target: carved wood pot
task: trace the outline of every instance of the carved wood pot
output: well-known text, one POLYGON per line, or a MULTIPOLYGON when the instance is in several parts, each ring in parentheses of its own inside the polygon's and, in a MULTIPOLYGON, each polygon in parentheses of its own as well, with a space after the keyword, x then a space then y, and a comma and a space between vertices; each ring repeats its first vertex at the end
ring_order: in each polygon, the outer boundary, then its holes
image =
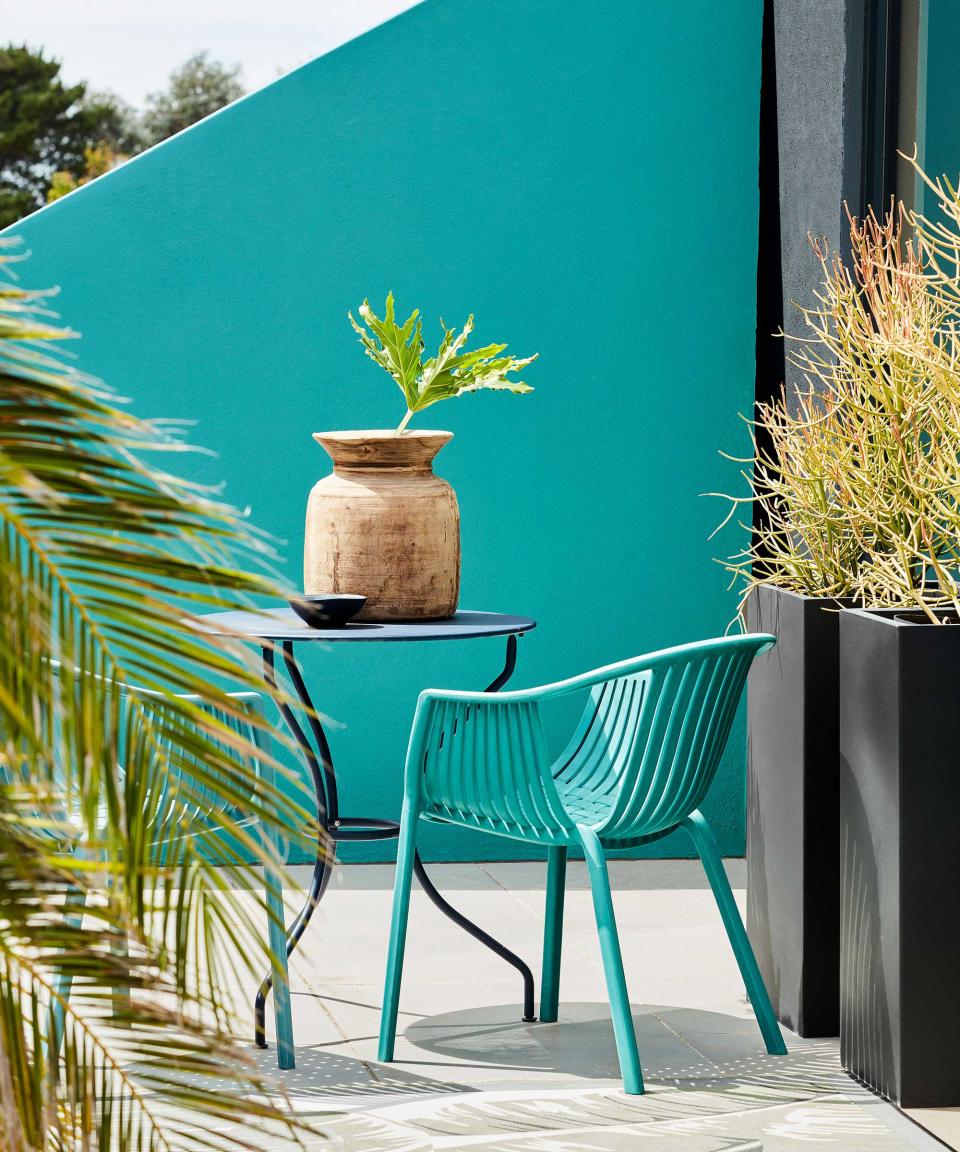
POLYGON ((304 590, 308 594, 325 592, 363 594, 369 599, 357 619, 372 621, 442 618, 455 613, 459 594, 460 562, 459 508, 453 488, 432 472, 433 459, 452 434, 444 431, 412 431, 398 436, 394 431, 368 430, 313 434, 333 460, 333 472, 313 486, 307 506, 304 558, 304 590))

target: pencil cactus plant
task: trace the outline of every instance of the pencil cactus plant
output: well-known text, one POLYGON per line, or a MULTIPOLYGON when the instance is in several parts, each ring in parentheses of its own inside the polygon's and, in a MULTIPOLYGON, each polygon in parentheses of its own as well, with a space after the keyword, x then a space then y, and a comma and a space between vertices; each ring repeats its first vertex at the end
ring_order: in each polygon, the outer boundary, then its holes
POLYGON ((752 490, 746 497, 731 497, 730 519, 742 505, 762 504, 764 514, 753 527, 746 551, 725 561, 746 591, 762 581, 808 595, 848 599, 867 607, 913 605, 937 623, 934 607, 948 605, 960 611, 960 264, 960 195, 947 181, 933 181, 921 174, 938 199, 939 213, 935 222, 900 205, 880 222, 872 212, 862 221, 850 218, 851 258, 849 267, 822 242, 813 244, 824 274, 813 307, 801 308, 808 335, 795 341, 791 356, 806 381, 791 403, 784 392, 773 402, 759 405, 751 428, 754 452, 743 472, 752 490))
POLYGON ((384 319, 378 318, 365 298, 358 310, 362 325, 349 313, 349 318, 368 356, 388 372, 400 389, 406 404, 406 412, 397 429, 398 434, 403 432, 413 415, 442 400, 485 389, 524 393, 532 391, 532 387, 511 375, 521 371, 536 359, 538 355, 522 358, 504 355, 506 344, 493 344, 468 352, 464 348, 475 324, 472 313, 460 333, 442 323, 443 337, 436 355, 423 361, 424 344, 419 310, 414 310, 402 324, 396 322, 393 292, 387 295, 384 319))

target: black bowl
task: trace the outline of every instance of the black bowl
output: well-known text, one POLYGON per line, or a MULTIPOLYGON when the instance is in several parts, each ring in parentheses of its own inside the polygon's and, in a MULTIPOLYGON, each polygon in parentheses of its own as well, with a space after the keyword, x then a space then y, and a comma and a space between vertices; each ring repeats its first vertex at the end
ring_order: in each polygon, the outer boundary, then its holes
POLYGON ((349 594, 310 594, 290 599, 288 603, 297 616, 312 628, 325 628, 342 627, 363 608, 367 600, 366 596, 349 594))

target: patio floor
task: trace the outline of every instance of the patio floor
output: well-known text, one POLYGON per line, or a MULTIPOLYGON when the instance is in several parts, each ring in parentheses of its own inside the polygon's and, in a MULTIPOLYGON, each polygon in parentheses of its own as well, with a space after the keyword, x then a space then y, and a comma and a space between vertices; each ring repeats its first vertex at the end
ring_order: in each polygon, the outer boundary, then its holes
MULTIPOLYGON (((837 1042, 787 1036, 788 1057, 767 1057, 702 872, 695 861, 618 861, 611 865, 616 904, 648 1093, 641 1099, 620 1094, 617 1064, 584 865, 573 861, 569 868, 559 1023, 526 1025, 519 1020, 520 982, 512 970, 440 915, 417 889, 412 904, 395 1064, 376 1063, 376 1043, 393 874, 392 865, 339 866, 293 966, 292 983, 298 1067, 281 1076, 297 1110, 317 1116, 337 1138, 333 1146, 364 1150, 454 1148, 564 1150, 633 1147, 638 1137, 655 1137, 650 1147, 698 1152, 792 1148, 810 1140, 845 1152, 943 1148, 908 1119, 849 1080, 839 1069, 837 1042)), ((538 978, 543 908, 543 865, 524 863, 436 864, 427 867, 439 889, 461 910, 527 958, 538 978)), ((728 870, 742 908, 744 894, 744 862, 729 861, 728 870)), ((931 1124, 950 1124, 951 1113, 927 1117, 931 1124)), ((293 868, 293 878, 306 884, 308 869, 293 868)), ((265 1068, 273 1067, 272 1032, 270 1050, 262 1056, 265 1068)), ((292 914, 297 894, 286 892, 292 914)))

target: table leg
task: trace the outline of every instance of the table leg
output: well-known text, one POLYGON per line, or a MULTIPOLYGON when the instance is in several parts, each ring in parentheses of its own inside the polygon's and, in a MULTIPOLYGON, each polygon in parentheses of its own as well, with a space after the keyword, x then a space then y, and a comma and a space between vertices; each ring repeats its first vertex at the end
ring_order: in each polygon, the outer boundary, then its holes
POLYGON ((518 640, 516 635, 508 635, 507 641, 504 668, 485 690, 487 692, 497 692, 510 680, 516 666, 518 640))
MULTIPOLYGON (((399 835, 399 822, 372 818, 349 818, 340 816, 336 777, 329 743, 294 656, 292 642, 284 642, 282 648, 284 664, 302 707, 313 738, 313 745, 292 708, 283 700, 278 705, 284 722, 296 741, 310 770, 316 798, 318 824, 316 857, 307 899, 286 934, 286 954, 289 959, 304 933, 316 907, 326 890, 335 864, 336 844, 339 840, 371 840, 395 838, 399 835)), ((254 1006, 256 1047, 266 1048, 265 1029, 266 1002, 273 985, 273 976, 271 971, 264 978, 257 993, 254 1006)), ((264 679, 272 690, 277 687, 273 647, 264 647, 262 651, 264 679)))
POLYGON ((448 903, 431 882, 425 871, 419 853, 415 853, 414 862, 414 872, 423 890, 434 905, 446 916, 473 937, 520 972, 523 982, 523 1022, 532 1022, 536 1020, 534 1005, 534 979, 530 968, 522 959, 459 912, 448 903))
MULTIPOLYGON (((288 958, 293 953, 329 883, 335 856, 335 844, 328 831, 338 820, 338 801, 335 776, 328 741, 310 700, 292 652, 292 645, 288 642, 283 645, 284 662, 307 716, 319 753, 319 758, 290 706, 282 699, 278 705, 283 720, 296 741, 309 767, 315 792, 318 822, 316 855, 311 883, 306 901, 286 934, 286 953, 288 958)), ((255 1045, 261 1048, 266 1048, 265 1029, 266 1000, 273 985, 272 971, 262 981, 255 999, 255 1045)), ((263 677, 271 689, 277 689, 273 647, 262 648, 263 677)))
MULTIPOLYGON (((523 1020, 530 1023, 536 1020, 534 1008, 534 979, 530 968, 523 960, 460 913, 447 902, 432 883, 426 873, 420 855, 416 852, 414 864, 415 875, 428 897, 439 910, 456 924, 520 972, 523 982, 523 1020)), ((511 634, 507 639, 506 657, 503 670, 487 688, 487 692, 498 692, 509 680, 516 666, 517 646, 517 637, 511 634)))

